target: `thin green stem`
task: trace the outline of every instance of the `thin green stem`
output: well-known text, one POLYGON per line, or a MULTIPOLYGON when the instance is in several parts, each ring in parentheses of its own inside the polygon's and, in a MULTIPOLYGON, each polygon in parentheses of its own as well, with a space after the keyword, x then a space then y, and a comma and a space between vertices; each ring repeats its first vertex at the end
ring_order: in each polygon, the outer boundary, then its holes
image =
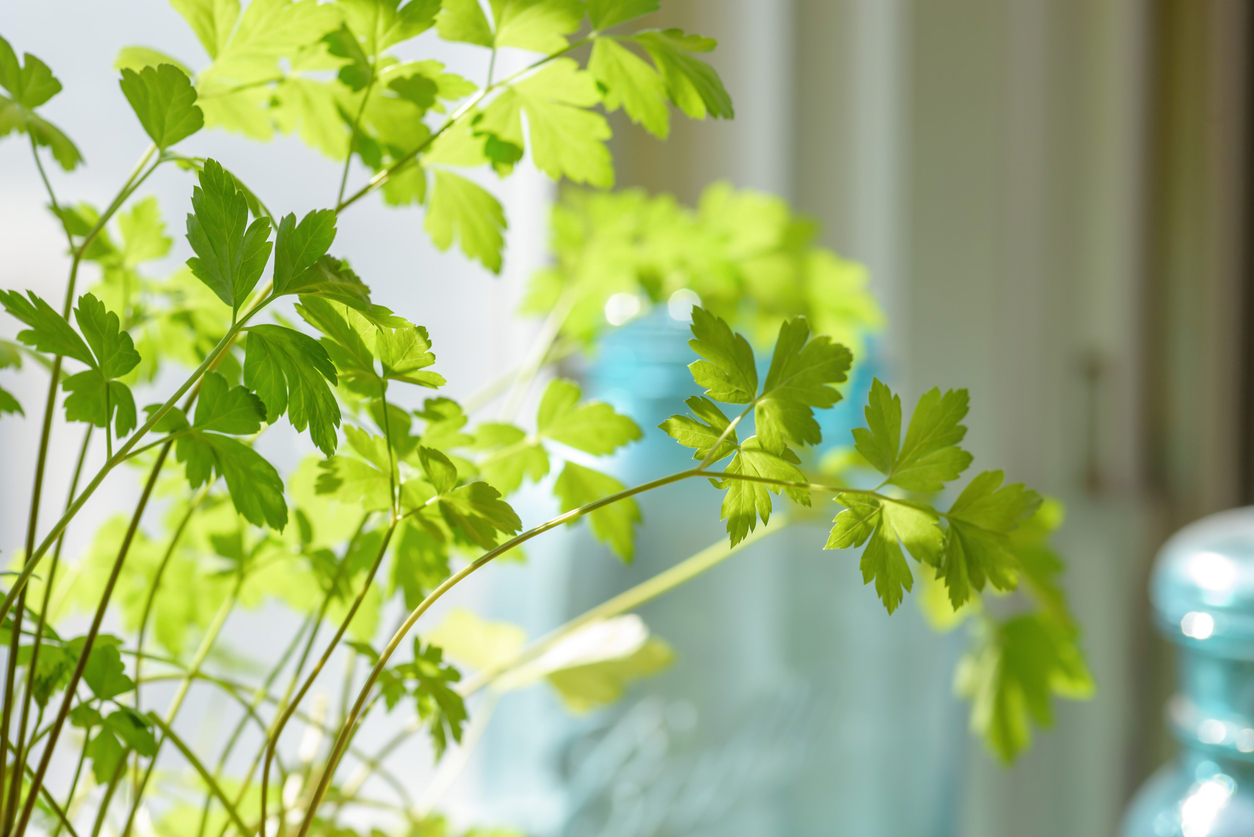
POLYGON ((365 88, 361 103, 351 126, 348 149, 336 199, 337 207, 342 204, 347 185, 348 176, 351 168, 352 157, 356 150, 356 143, 362 119, 376 80, 376 68, 372 64, 369 80, 365 88))
POLYGON ((558 516, 511 539, 489 551, 447 579, 427 596, 408 616, 383 650, 359 692, 353 708, 341 729, 320 780, 318 788, 312 796, 297 837, 306 837, 312 824, 315 813, 326 793, 338 764, 356 728, 366 701, 392 655, 420 617, 449 590, 470 575, 496 558, 539 535, 598 509, 630 497, 686 479, 703 476, 699 470, 694 469, 674 474, 618 492, 558 516))
POLYGON ((204 373, 215 367, 249 317, 258 309, 254 308, 222 338, 202 364, 195 370, 163 405, 151 414, 149 418, 98 471, 37 548, 28 553, 28 558, 0 607, 0 622, 8 615, 21 592, 43 556, 77 513, 113 469, 122 462, 139 441, 174 407, 179 399, 198 383, 204 373))
POLYGON ((463 697, 468 697, 488 686, 509 672, 514 671, 534 661, 565 639, 590 625, 630 612, 703 574, 746 548, 771 535, 784 530, 790 523, 785 515, 775 515, 770 527, 758 527, 733 547, 723 538, 675 565, 594 607, 564 624, 546 636, 528 645, 512 657, 477 673, 465 681, 458 690, 463 697))
MULTIPOLYGON (((19 795, 23 765, 20 761, 15 763, 11 789, 6 793, 6 761, 8 752, 10 724, 15 694, 14 689, 17 663, 16 644, 25 607, 25 585, 29 576, 24 567, 25 579, 20 574, 0 608, 0 622, 17 601, 18 611, 14 618, 13 638, 5 677, 4 706, 0 713, 0 759, 0 833, 7 835, 11 833, 19 795)), ((30 564, 34 547, 51 431, 63 356, 55 355, 45 406, 31 499, 26 542, 26 554, 30 564)), ((85 239, 83 245, 74 250, 61 315, 68 319, 76 286, 77 271, 86 248, 125 199, 129 189, 151 155, 151 147, 124 184, 118 194, 85 239)), ((32 151, 53 205, 57 204, 32 137, 32 151)), ((23 698, 23 714, 27 713, 31 696, 28 692, 23 698)), ((32 789, 26 808, 30 807, 37 794, 38 787, 32 789)), ((19 741, 16 746, 17 755, 22 755, 22 746, 19 741)))
POLYGON ((33 159, 50 200, 51 206, 59 221, 66 236, 70 251, 74 250, 73 236, 64 217, 38 152, 38 147, 34 135, 29 136, 33 159))
POLYGON ((348 612, 342 621, 335 635, 325 651, 306 679, 301 688, 284 711, 265 745, 266 755, 261 775, 261 804, 260 837, 265 837, 266 797, 270 767, 280 734, 296 708, 312 686, 322 669, 330 658, 351 623, 370 588, 384 557, 397 525, 397 519, 393 518, 387 527, 375 559, 369 571, 366 579, 348 612))
MULTIPOLYGON (((50 792, 45 787, 41 791, 48 806, 58 818, 58 831, 63 827, 70 833, 70 837, 78 837, 77 833, 74 828, 67 815, 66 811, 62 809, 50 792)), ((30 773, 29 766, 26 773, 30 773)))
POLYGON ((34 808, 34 802, 50 763, 60 733, 68 716, 77 687, 83 676, 90 653, 100 629, 108 603, 118 579, 124 561, 139 525, 140 518, 155 485, 169 448, 162 449, 143 490, 138 508, 133 516, 119 548, 119 552, 100 597, 100 601, 74 670, 66 687, 66 692, 50 731, 44 751, 32 782, 31 792, 22 810, 17 827, 17 834, 24 834, 34 808))
MULTIPOLYGON (((174 722, 193 681, 230 615, 244 581, 244 576, 241 572, 230 594, 223 601, 195 654, 187 671, 184 675, 166 713, 165 720, 167 727, 174 722)), ((166 736, 157 739, 155 751, 149 760, 148 768, 135 788, 133 802, 122 832, 123 837, 127 837, 130 833, 147 785, 155 768, 157 759, 166 736)), ((138 670, 139 655, 137 654, 136 661, 138 670)))
POLYGON ((189 763, 197 772, 208 788, 224 807, 228 815, 239 831, 241 835, 248 835, 251 831, 240 816, 236 807, 227 797, 219 784, 187 745, 174 731, 167 722, 153 716, 149 716, 154 723, 175 746, 189 763))
MULTIPOLYGON (((49 608, 64 539, 57 540, 44 589, 43 600, 37 616, 30 659, 28 663, 27 679, 18 734, 14 751, 15 765, 25 765, 25 755, 24 751, 29 711, 35 690, 35 680, 49 608)), ((94 427, 89 424, 85 432, 70 485, 66 502, 67 507, 78 487, 94 427)), ((18 794, 12 793, 5 810, 15 811, 19 803, 18 794)), ((40 721, 36 721, 36 730, 40 725, 40 721)), ((42 719, 43 706, 39 711, 42 719)))
POLYGON ((576 295, 568 288, 562 294, 544 322, 536 338, 532 352, 520 373, 515 379, 502 408, 501 419, 507 421, 514 420, 525 396, 543 367, 551 349, 575 304, 576 295))

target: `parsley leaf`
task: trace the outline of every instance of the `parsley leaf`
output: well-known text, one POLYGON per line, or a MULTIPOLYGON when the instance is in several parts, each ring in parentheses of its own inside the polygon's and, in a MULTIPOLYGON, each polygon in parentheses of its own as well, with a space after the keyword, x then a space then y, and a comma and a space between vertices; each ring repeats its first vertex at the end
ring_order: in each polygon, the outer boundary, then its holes
POLYGON ((93 367, 97 364, 87 345, 70 324, 45 301, 31 291, 27 291, 27 297, 23 298, 17 291, 0 291, 0 302, 7 312, 30 327, 18 333, 17 339, 41 352, 71 358, 93 367))
MULTIPOLYGON (((764 524, 768 523, 772 508, 771 493, 778 494, 782 491, 794 501, 806 506, 810 505, 809 489, 795 486, 785 487, 758 481, 724 478, 715 483, 718 488, 727 490, 721 509, 721 517, 725 520, 732 547, 736 545, 755 529, 759 516, 764 524)), ((807 482, 804 473, 797 467, 795 457, 787 459, 763 448, 755 436, 742 443, 725 471, 729 474, 792 482, 807 482)))
POLYGON ((272 246, 269 240, 270 224, 266 218, 258 218, 248 225, 248 202, 235 179, 214 160, 207 159, 199 177, 199 186, 194 188, 192 200, 193 212, 187 216, 187 238, 197 255, 186 261, 191 271, 236 313, 259 279, 269 258, 272 246))
POLYGON ((440 7, 440 0, 410 0, 402 5, 400 0, 339 0, 337 7, 350 30, 356 35, 365 54, 372 58, 376 58, 392 46, 415 37, 434 25, 436 14, 440 7))
POLYGON ((604 117, 589 108, 600 103, 602 98, 593 75, 580 69, 574 59, 556 59, 537 72, 509 86, 475 119, 475 131, 489 134, 518 148, 523 146, 522 112, 526 111, 532 155, 537 166, 555 179, 566 177, 573 181, 608 188, 613 185, 614 175, 611 157, 604 143, 610 136, 610 128, 604 117))
POLYGON ((288 519, 283 483, 276 469, 252 448, 224 434, 243 435, 257 432, 266 414, 263 402, 242 386, 230 387, 221 373, 209 372, 203 377, 194 417, 191 422, 180 411, 170 410, 158 428, 179 434, 175 441, 175 458, 184 464, 189 485, 196 488, 210 481, 215 472, 223 477, 235 509, 252 523, 282 531, 288 519))
POLYGON ((444 40, 466 42, 487 47, 512 47, 550 54, 560 51, 568 46, 565 36, 577 30, 584 13, 580 0, 489 0, 495 26, 495 31, 476 0, 445 0, 437 20, 438 33, 444 40))
POLYGON ((81 296, 75 312, 75 318, 94 356, 90 369, 68 377, 63 382, 63 386, 70 394, 65 401, 66 418, 71 421, 84 421, 100 427, 106 427, 116 414, 115 431, 120 437, 135 428, 137 416, 133 397, 128 387, 115 379, 129 373, 141 360, 129 334, 120 330, 120 321, 116 313, 107 311, 102 303, 91 294, 81 296))
POLYGON ((487 191, 467 179, 443 170, 436 170, 424 222, 433 242, 441 249, 448 249, 456 237, 460 242, 461 248, 466 255, 479 261, 495 273, 501 272, 501 252, 504 244, 503 231, 507 225, 501 204, 487 191))
POLYGON ((949 526, 945 540, 941 568, 952 604, 956 610, 971 597, 971 589, 983 590, 986 581, 1001 590, 1013 589, 1017 584, 1017 562, 1008 536, 1022 521, 1033 513, 1041 503, 1041 496, 1019 483, 1002 486, 1004 476, 1002 471, 986 471, 975 477, 955 501, 947 516, 949 526))
MULTIPOLYGON (((561 511, 566 512, 624 490, 624 484, 607 474, 568 461, 554 484, 554 493, 559 498, 561 511)), ((606 543, 625 561, 630 562, 634 555, 634 526, 642 522, 641 513, 634 498, 628 498, 595 510, 587 515, 592 532, 600 540, 606 543)))
POLYGON ((295 330, 276 325, 259 325, 248 328, 243 374, 245 386, 257 393, 266 408, 267 422, 274 423, 285 411, 296 430, 303 430, 308 426, 311 439, 327 455, 334 453, 337 445, 336 428, 340 425, 341 416, 338 404, 329 385, 337 383, 336 370, 324 347, 312 338, 295 330))
POLYGON ((475 481, 459 487, 451 492, 441 494, 438 504, 441 515, 449 526, 460 531, 473 543, 485 549, 491 549, 497 545, 501 535, 515 535, 521 530, 521 521, 495 488, 482 481, 475 481))
POLYGON ((900 441, 902 412, 900 398, 892 393, 883 383, 875 379, 864 412, 868 427, 852 430, 856 448, 873 467, 886 476, 886 482, 911 491, 932 492, 941 490, 946 482, 956 479, 971 464, 972 456, 957 446, 967 429, 959 423, 967 412, 968 398, 966 390, 951 390, 943 393, 934 388, 921 397, 912 418, 904 441, 900 441))
POLYGON ((475 428, 473 447, 488 452, 487 456, 477 463, 480 473, 484 479, 507 495, 511 494, 519 488, 525 478, 537 483, 550 472, 550 460, 544 446, 520 428, 512 425, 499 423, 482 423, 475 428))
POLYGON ((658 138, 665 139, 669 132, 669 118, 666 87, 658 73, 641 58, 611 38, 597 38, 594 42, 587 69, 603 89, 603 104, 608 113, 622 108, 632 121, 643 126, 658 138))
POLYGON ((581 393, 578 387, 568 380, 556 379, 547 388, 538 409, 537 428, 539 435, 594 455, 608 455, 620 447, 643 437, 640 429, 630 417, 618 413, 607 403, 596 401, 578 404, 581 393))
POLYGON ((733 333, 726 321, 697 306, 693 306, 691 330, 694 336, 688 345, 705 360, 694 361, 689 367, 696 383, 706 389, 706 394, 715 400, 726 403, 747 404, 753 400, 757 392, 758 379, 752 349, 742 335, 733 333))
POLYGON ((119 85, 146 132, 160 150, 167 148, 199 131, 204 125, 203 111, 196 105, 196 93, 187 74, 171 64, 161 64, 156 67, 145 67, 138 72, 128 69, 123 70, 119 85))
POLYGON ((841 494, 837 501, 847 508, 836 517, 825 549, 842 549, 866 545, 860 563, 864 583, 875 582, 876 591, 890 614, 897 608, 906 592, 913 589, 913 576, 901 548, 903 544, 916 560, 934 567, 939 563, 943 537, 936 514, 904 504, 856 494, 841 494))
POLYGON ((63 88, 43 61, 28 53, 24 55, 24 63, 19 63, 17 56, 8 41, 0 36, 0 86, 13 97, 0 95, 0 137, 14 130, 28 133, 37 144, 51 148, 54 157, 65 170, 73 170, 82 160, 81 154, 71 140, 53 125, 34 113, 34 109, 44 104, 63 88))
POLYGON ((714 70, 706 63, 692 56, 694 52, 706 53, 712 51, 717 43, 714 39, 686 34, 677 28, 658 31, 648 31, 633 36, 629 39, 641 45, 654 61, 665 85, 671 101, 693 119, 702 119, 707 115, 731 119, 734 114, 731 99, 714 70))
POLYGON ((439 387, 446 382, 439 374, 423 370, 435 363, 435 355, 429 351, 431 346, 427 330, 420 326, 407 325, 399 328, 382 327, 377 330, 375 349, 382 366, 383 378, 431 388, 439 387))
POLYGON ((731 430, 714 450, 713 445, 727 430, 730 420, 711 400, 699 396, 692 396, 685 401, 691 412, 690 416, 674 415, 658 426, 681 444, 695 449, 693 459, 703 460, 710 456, 711 462, 719 461, 735 451, 739 444, 735 430, 731 430))
POLYGON ((597 31, 602 31, 623 22, 657 11, 660 6, 660 0, 588 0, 588 13, 593 29, 597 31))
POLYGON ((1091 695, 1095 686, 1077 644, 1075 632, 1060 626, 1043 614, 1031 614, 1007 620, 989 631, 980 647, 960 660, 956 677, 956 690, 972 700, 971 728, 984 738, 990 750, 1005 761, 1010 761, 1030 744, 1032 721, 1043 728, 1052 725, 1052 696, 1081 700, 1091 695))
POLYGON ((335 214, 332 210, 317 210, 309 213, 297 224, 294 214, 289 214, 281 219, 276 235, 274 255, 273 291, 276 295, 303 292, 316 278, 306 276, 329 249, 336 235, 335 214))
POLYGON ((803 318, 794 318, 781 325, 772 360, 761 395, 756 401, 754 414, 757 435, 764 448, 780 454, 789 443, 815 445, 821 442, 821 431, 813 416, 812 408, 828 408, 841 399, 840 394, 828 384, 844 382, 853 357, 848 349, 823 336, 810 339, 809 327, 803 318))

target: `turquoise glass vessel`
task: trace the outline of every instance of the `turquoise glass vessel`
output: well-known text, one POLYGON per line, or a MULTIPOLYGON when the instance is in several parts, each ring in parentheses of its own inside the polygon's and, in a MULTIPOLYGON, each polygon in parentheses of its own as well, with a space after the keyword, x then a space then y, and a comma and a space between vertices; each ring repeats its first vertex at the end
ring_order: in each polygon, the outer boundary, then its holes
POLYGON ((1121 832, 1123 837, 1245 837, 1254 834, 1254 508, 1242 508, 1207 517, 1179 531, 1161 550, 1152 580, 1151 595, 1158 629, 1178 647, 1178 690, 1168 706, 1168 722, 1180 746, 1179 756, 1147 781, 1129 807, 1121 832))

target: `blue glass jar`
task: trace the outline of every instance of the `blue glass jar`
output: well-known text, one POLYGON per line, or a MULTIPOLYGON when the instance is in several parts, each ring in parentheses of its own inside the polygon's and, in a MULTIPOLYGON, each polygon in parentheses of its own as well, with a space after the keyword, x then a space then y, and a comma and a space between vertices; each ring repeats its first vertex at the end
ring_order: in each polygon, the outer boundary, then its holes
POLYGON ((1147 781, 1130 805, 1121 832, 1124 837, 1243 837, 1254 834, 1254 507, 1212 515, 1181 530, 1161 550, 1152 580, 1151 595, 1158 629, 1178 647, 1178 691, 1168 707, 1168 722, 1181 747, 1179 756, 1147 781))

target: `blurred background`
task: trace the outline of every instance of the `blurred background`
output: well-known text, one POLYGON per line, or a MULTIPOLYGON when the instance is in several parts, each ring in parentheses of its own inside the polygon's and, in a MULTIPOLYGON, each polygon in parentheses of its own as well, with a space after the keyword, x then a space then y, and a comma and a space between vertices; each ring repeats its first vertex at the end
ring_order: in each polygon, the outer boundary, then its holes
MULTIPOLYGON (((1173 676, 1169 649, 1151 632, 1145 586, 1155 549, 1173 530, 1203 514, 1254 501, 1254 275, 1249 249, 1250 103, 1254 16, 1242 0, 666 0, 656 21, 718 38, 712 58, 737 106, 734 123, 674 121, 671 138, 660 144, 622 120, 614 121, 619 184, 671 192, 689 204, 716 179, 780 195, 820 222, 823 244, 866 265, 889 322, 875 361, 909 403, 931 385, 971 389, 968 445, 981 464, 1064 500, 1069 516, 1057 539, 1099 692, 1092 702, 1058 706, 1057 723, 1013 769, 1003 768, 965 734, 964 707, 950 696, 949 677, 961 638, 935 636, 909 606, 890 620, 857 574, 855 556, 816 551, 822 535, 749 553, 643 612, 648 622, 678 648, 679 665, 610 712, 571 721, 548 696, 507 697, 457 798, 466 811, 556 834, 1111 834, 1132 791, 1172 751, 1161 717, 1173 676), (681 801, 714 786, 728 798, 681 801)), ((524 351, 535 325, 512 317, 526 277, 545 261, 550 183, 526 170, 499 187, 511 225, 505 274, 496 279, 427 243, 416 213, 371 206, 343 220, 338 244, 386 305, 408 312, 424 305, 442 371, 456 397, 524 351), (486 310, 494 327, 469 336, 460 324, 486 310)), ((46 113, 80 143, 89 167, 73 178, 52 174, 60 195, 103 203, 145 144, 138 126, 116 118, 122 98, 108 69, 122 44, 155 45, 198 66, 199 48, 179 17, 162 2, 0 4, 0 34, 48 62, 67 88, 46 113)), ((682 556, 644 543, 637 567, 622 569, 576 532, 532 551, 530 568, 506 567, 465 595, 539 631, 682 556), (557 585, 561 599, 530 594, 557 585)), ((22 142, 0 142, 0 242, 5 287, 59 288, 64 273, 60 239, 22 142)), ((268 201, 286 213, 326 204, 339 169, 288 139, 265 149, 216 133, 197 138, 196 152, 231 159, 248 182, 264 182, 268 201)), ((672 495, 645 507, 646 520, 699 548, 718 535, 715 509, 689 510, 672 495)), ((0 472, 30 473, 29 427, 10 417, 0 420, 0 472)), ((26 485, 0 487, 0 529, 5 552, 21 538, 26 485)), ((165 170, 152 180, 173 229, 180 228, 189 187, 184 176, 165 170)))

